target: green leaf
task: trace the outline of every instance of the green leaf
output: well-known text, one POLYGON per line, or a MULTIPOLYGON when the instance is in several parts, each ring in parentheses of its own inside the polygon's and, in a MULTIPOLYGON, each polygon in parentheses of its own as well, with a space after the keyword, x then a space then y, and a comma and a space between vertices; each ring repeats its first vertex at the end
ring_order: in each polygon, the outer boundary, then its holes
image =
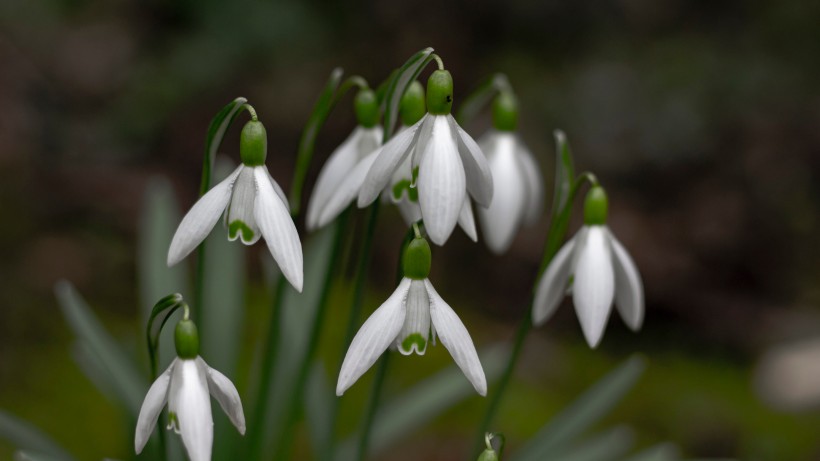
POLYGON ((662 443, 646 449, 625 459, 625 461, 676 461, 681 459, 677 446, 671 443, 662 443))
POLYGON ((304 398, 307 425, 310 431, 312 453, 325 453, 329 442, 328 438, 331 432, 333 423, 328 410, 333 405, 334 393, 322 364, 318 361, 313 363, 307 383, 307 388, 304 398))
POLYGON ((31 451, 19 451, 14 453, 14 461, 60 461, 66 459, 66 458, 57 457, 37 452, 31 451))
MULTIPOLYGON (((452 365, 421 382, 399 396, 383 404, 377 415, 373 425, 370 441, 369 452, 374 454, 388 447, 465 399, 476 395, 475 390, 456 365, 452 365)), ((503 370, 509 351, 505 345, 493 345, 481 352, 480 359, 489 382, 498 378, 503 370)), ((356 448, 357 436, 346 439, 338 451, 337 460, 352 460, 356 448)))
POLYGON ((456 118, 460 126, 468 124, 491 100, 491 99, 498 91, 503 90, 512 91, 505 74, 495 74, 482 81, 476 89, 465 98, 463 103, 460 103, 456 118))
POLYGON ((37 428, 28 422, 20 419, 10 414, 0 410, 0 437, 6 440, 12 445, 23 450, 35 450, 44 457, 30 459, 67 460, 72 460, 73 458, 68 452, 52 439, 37 428))
POLYGON ((203 160, 203 166, 202 181, 200 187, 200 196, 207 192, 211 185, 211 173, 216 154, 227 130, 240 112, 247 100, 245 97, 238 97, 228 104, 212 119, 207 132, 205 148, 205 154, 203 160))
POLYGON ((341 81, 343 73, 342 68, 334 68, 329 78, 315 105, 301 136, 298 149, 295 169, 290 192, 290 209, 293 216, 299 215, 300 210, 302 189, 311 161, 315 147, 315 141, 321 127, 329 115, 337 99, 335 95, 341 81))
POLYGON ((433 48, 428 47, 418 52, 409 58, 399 69, 388 85, 385 91, 384 102, 384 143, 392 136, 398 116, 399 105, 402 97, 409 86, 418 76, 428 63, 432 61, 433 48))
POLYGON ((550 420, 515 457, 515 461, 533 461, 545 459, 559 448, 568 444, 608 413, 624 396, 634 385, 646 367, 645 360, 639 356, 633 356, 622 365, 596 383, 569 406, 559 414, 550 420))
POLYGON ((85 302, 68 281, 59 281, 55 287, 55 293, 65 318, 78 340, 87 343, 87 348, 95 353, 99 360, 99 364, 104 368, 103 373, 111 378, 111 382, 117 394, 119 400, 129 412, 133 419, 137 418, 148 384, 131 359, 108 333, 85 302))
MULTIPOLYGON (((618 459, 623 456, 630 450, 634 443, 634 433, 630 428, 623 426, 619 426, 600 435, 584 440, 571 450, 560 450, 550 453, 548 458, 544 457, 528 458, 533 461, 547 459, 559 459, 563 461, 609 461, 618 459)), ((515 457, 516 461, 524 458, 515 457)))
POLYGON ((553 215, 554 217, 564 209, 570 198, 570 192, 575 178, 574 174, 573 159, 567 138, 564 132, 560 130, 555 130, 554 135, 556 143, 556 156, 555 185, 553 209, 553 215))

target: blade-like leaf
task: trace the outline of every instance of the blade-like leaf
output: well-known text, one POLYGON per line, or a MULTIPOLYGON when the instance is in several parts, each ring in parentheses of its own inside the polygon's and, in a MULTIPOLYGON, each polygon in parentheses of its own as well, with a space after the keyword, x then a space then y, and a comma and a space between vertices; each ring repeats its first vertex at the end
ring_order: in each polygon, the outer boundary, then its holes
POLYGON ((0 437, 6 440, 12 445, 22 450, 33 450, 48 458, 31 458, 34 459, 63 460, 72 460, 73 458, 68 452, 48 436, 31 424, 0 410, 0 437))
POLYGON ((117 395, 121 397, 121 402, 133 418, 137 418, 148 383, 143 376, 137 369, 131 357, 126 354, 119 345, 108 333, 85 302, 68 281, 59 281, 55 287, 55 293, 65 318, 78 340, 87 343, 87 347, 97 355, 101 366, 105 367, 105 371, 111 378, 111 382, 116 390, 117 395))
MULTIPOLYGON (((618 459, 628 453, 634 443, 634 433, 630 428, 623 426, 619 426, 602 434, 584 440, 571 449, 567 450, 559 450, 548 455, 535 458, 528 458, 529 461, 540 461, 546 459, 554 459, 564 461, 609 461, 618 459)), ((516 457, 515 460, 520 461, 525 458, 516 457)))
POLYGON ((56 457, 54 456, 33 451, 19 451, 14 453, 14 461, 59 461, 64 460, 67 458, 56 457))
POLYGON ((399 105, 402 97, 412 81, 416 79, 421 72, 432 59, 433 48, 429 47, 418 52, 409 58, 399 69, 388 85, 385 91, 384 102, 384 141, 388 140, 392 136, 398 116, 399 105))
POLYGON ((570 192, 575 177, 574 174, 573 159, 567 138, 564 132, 560 130, 555 130, 554 135, 556 143, 556 161, 553 212, 553 218, 564 209, 570 197, 570 192))
POLYGON ((469 123, 490 101, 492 97, 498 91, 512 91, 507 78, 504 74, 494 74, 483 81, 471 94, 466 97, 460 105, 456 118, 459 124, 463 126, 469 123))
POLYGON ((212 182, 211 171, 218 150, 224 137, 225 133, 239 113, 243 106, 248 100, 243 97, 238 97, 223 107, 212 120, 210 124, 207 132, 205 148, 205 155, 203 161, 203 166, 202 181, 200 187, 200 196, 204 194, 210 187, 212 182))
POLYGON ((540 460, 545 459, 553 453, 560 447, 567 445, 610 411, 634 385, 646 367, 645 360, 638 356, 633 356, 615 370, 604 377, 584 393, 567 408, 549 421, 531 440, 526 446, 521 449, 516 457, 516 461, 540 460))
POLYGON ((335 398, 324 369, 321 363, 317 361, 312 366, 307 385, 304 401, 307 424, 310 430, 312 452, 317 453, 324 453, 329 442, 328 438, 333 424, 328 409, 332 407, 332 399, 335 398))
POLYGON ((671 443, 662 443, 646 449, 625 459, 625 461, 676 461, 681 459, 677 446, 671 443))

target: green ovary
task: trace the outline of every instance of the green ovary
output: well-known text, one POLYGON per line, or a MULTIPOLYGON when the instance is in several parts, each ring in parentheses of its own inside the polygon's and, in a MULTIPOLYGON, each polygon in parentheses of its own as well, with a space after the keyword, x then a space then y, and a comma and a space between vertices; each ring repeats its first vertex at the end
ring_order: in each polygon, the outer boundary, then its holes
POLYGON ((426 349, 427 341, 420 333, 413 333, 408 336, 402 341, 401 346, 402 352, 409 354, 413 349, 413 345, 416 345, 416 349, 417 353, 421 355, 425 353, 426 349))
POLYGON ((235 240, 239 232, 241 232, 243 242, 249 242, 253 240, 255 234, 253 230, 246 224, 240 220, 233 220, 229 225, 229 237, 231 240, 235 240))

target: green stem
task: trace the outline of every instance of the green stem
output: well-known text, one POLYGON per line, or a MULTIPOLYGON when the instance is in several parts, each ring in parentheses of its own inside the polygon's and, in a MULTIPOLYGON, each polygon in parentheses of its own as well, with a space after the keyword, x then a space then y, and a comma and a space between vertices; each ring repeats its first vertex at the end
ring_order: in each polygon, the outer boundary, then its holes
POLYGON ((362 461, 366 459, 368 446, 372 428, 381 394, 384 384, 390 356, 390 352, 388 349, 382 356, 379 362, 369 400, 366 414, 358 444, 357 455, 357 460, 362 461))

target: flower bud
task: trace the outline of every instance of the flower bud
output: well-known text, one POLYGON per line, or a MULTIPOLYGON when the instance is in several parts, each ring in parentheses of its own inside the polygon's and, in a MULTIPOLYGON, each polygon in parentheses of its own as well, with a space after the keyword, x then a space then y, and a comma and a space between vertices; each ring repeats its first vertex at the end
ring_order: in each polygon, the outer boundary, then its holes
POLYGON ((267 153, 267 138, 266 131, 262 123, 256 120, 251 120, 246 123, 241 132, 240 137, 240 156, 244 165, 249 166, 259 166, 264 165, 267 153))
POLYGON ((198 330, 194 322, 189 319, 183 319, 176 326, 174 336, 177 356, 182 359, 195 359, 199 354, 199 343, 198 330))
POLYGON ((427 240, 421 237, 416 237, 409 243, 404 251, 402 262, 403 271, 405 277, 416 280, 422 280, 427 278, 429 274, 431 266, 431 250, 427 240))
POLYGON ((493 103, 492 110, 493 124, 494 128, 500 131, 512 131, 516 130, 518 121, 518 105, 516 97, 508 91, 503 91, 496 96, 493 103))
POLYGON ((368 88, 360 89, 354 100, 354 112, 355 112, 358 124, 366 128, 371 128, 378 124, 380 117, 380 109, 377 97, 374 91, 368 88))
POLYGON ((430 76, 427 83, 427 90, 426 95, 428 112, 433 115, 445 115, 450 114, 453 100, 453 82, 451 74, 446 70, 436 70, 430 76))
POLYGON ((587 194, 584 206, 584 221, 585 225, 602 225, 606 224, 608 209, 608 198, 603 188, 596 185, 591 188, 587 194))
POLYGON ((415 79, 409 86, 402 97, 400 102, 399 111, 401 121, 404 126, 411 126, 420 120, 426 112, 425 99, 425 93, 422 84, 415 79))

